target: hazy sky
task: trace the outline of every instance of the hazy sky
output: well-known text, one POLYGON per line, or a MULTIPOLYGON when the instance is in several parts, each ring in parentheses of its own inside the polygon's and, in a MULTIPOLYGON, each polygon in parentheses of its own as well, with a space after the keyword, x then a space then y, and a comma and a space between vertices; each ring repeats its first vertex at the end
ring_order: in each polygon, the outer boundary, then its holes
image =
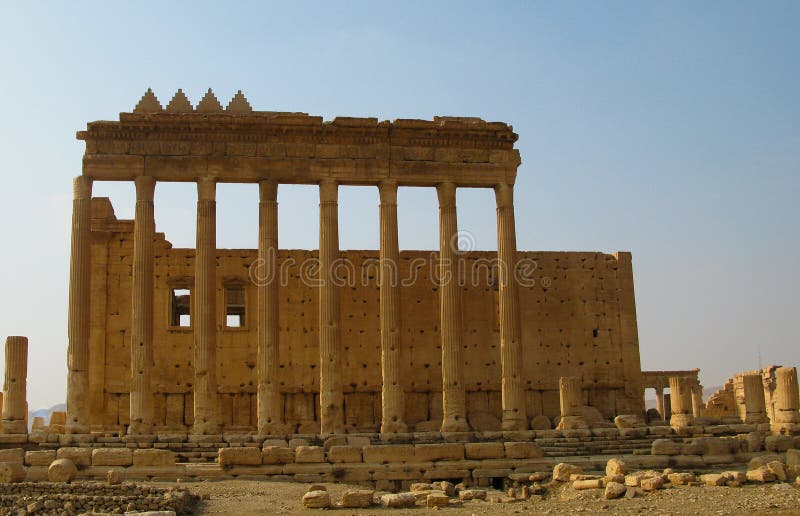
MULTIPOLYGON (((0 26, 0 178, 0 335, 30 336, 28 391, 31 410, 65 400, 68 267, 72 178, 80 173, 84 145, 74 137, 90 120, 116 120, 120 111, 131 111, 148 86, 165 105, 179 87, 196 103, 210 86, 224 105, 241 88, 256 110, 303 111, 330 119, 338 115, 429 119, 435 115, 474 116, 511 123, 518 134, 522 160, 516 190, 518 247, 523 250, 628 250, 633 253, 642 369, 701 369, 701 381, 709 387, 742 370, 769 364, 798 365, 798 199, 800 192, 800 2, 460 2, 205 2, 3 2, 0 26)), ((218 246, 257 247, 257 187, 221 185, 218 194, 218 246)), ((288 249, 317 247, 317 191, 312 187, 286 187, 280 187, 280 245, 288 249)), ((340 193, 341 248, 378 248, 377 193, 375 188, 343 188, 340 193)), ((189 184, 158 184, 155 201, 157 226, 176 246, 194 247, 195 190, 189 184)), ((437 248, 436 197, 432 189, 402 189, 399 198, 401 249, 437 248)), ((459 226, 474 233, 479 248, 496 249, 494 197, 489 190, 459 190, 459 226)), ((96 184, 95 195, 109 195, 120 217, 133 217, 133 185, 96 184)))

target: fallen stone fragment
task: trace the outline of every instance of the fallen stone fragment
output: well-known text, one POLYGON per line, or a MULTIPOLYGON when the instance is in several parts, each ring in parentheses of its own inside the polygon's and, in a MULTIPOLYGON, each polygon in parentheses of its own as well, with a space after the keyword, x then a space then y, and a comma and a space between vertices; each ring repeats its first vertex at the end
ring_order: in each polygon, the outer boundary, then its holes
POLYGON ((436 483, 439 489, 441 489, 448 497, 456 495, 455 494, 456 489, 454 484, 448 481, 442 481, 436 483))
POLYGON ((69 482, 75 479, 77 475, 77 469, 74 463, 69 459, 64 458, 60 459, 57 459, 51 463, 48 469, 48 480, 51 482, 69 482))
POLYGON ((624 484, 625 476, 625 475, 620 474, 618 475, 610 476, 606 476, 605 479, 606 483, 610 482, 614 482, 624 484))
POLYGON ((106 475, 107 483, 110 485, 117 485, 121 484, 122 480, 122 476, 120 470, 108 470, 106 475))
POLYGON ((444 494, 429 494, 426 499, 426 506, 430 508, 437 507, 446 507, 449 503, 449 497, 444 494))
POLYGON ((583 473, 583 469, 581 467, 565 463, 559 463, 554 467, 553 471, 552 476, 554 480, 559 481, 565 482, 570 480, 570 476, 574 474, 579 474, 583 473))
POLYGON ((616 458, 612 458, 607 462, 605 472, 606 470, 606 476, 611 477, 619 475, 625 475, 628 470, 626 463, 621 460, 616 458))
POLYGON ((657 490, 662 487, 664 482, 662 478, 660 477, 650 477, 642 479, 640 485, 641 489, 648 492, 657 490))
POLYGON ((374 491, 372 490, 351 489, 345 491, 342 496, 341 505, 345 508, 367 508, 371 506, 373 502, 374 491))
POLYGON ((606 486, 604 494, 605 499, 614 499, 618 498, 622 496, 627 492, 627 488, 624 484, 616 482, 608 482, 606 486))
POLYGON ((546 472, 534 472, 529 475, 529 480, 532 482, 540 482, 549 478, 550 478, 551 474, 552 473, 546 472))
POLYGON ((598 489, 603 487, 603 479, 588 479, 586 480, 575 480, 572 484, 572 488, 576 490, 594 489, 598 489))
POLYGON ((419 483, 412 483, 409 490, 412 492, 423 491, 431 490, 432 488, 432 484, 428 483, 423 483, 417 482, 419 483))
POLYGON ((777 480, 781 482, 785 482, 787 477, 785 469, 783 465, 780 461, 770 461, 766 466, 770 472, 774 474, 777 480))
POLYGON ((380 497, 380 502, 382 506, 389 508, 403 508, 415 506, 416 500, 414 494, 406 492, 403 493, 391 494, 385 494, 380 497))
POLYGON ((756 469, 750 470, 746 473, 747 480, 753 482, 765 483, 768 482, 774 482, 776 479, 776 475, 765 466, 761 467, 756 469))
POLYGON ((308 491, 302 498, 302 503, 304 508, 326 508, 330 507, 330 497, 327 491, 316 490, 318 491, 308 491))
POLYGON ((690 483, 696 481, 696 477, 694 473, 688 472, 682 472, 680 473, 671 473, 667 475, 669 482, 674 485, 686 485, 690 483))
POLYGON ((746 473, 738 471, 725 471, 721 473, 728 481, 733 481, 743 483, 747 481, 746 473))
POLYGON ((473 500, 486 500, 487 494, 486 490, 474 489, 467 489, 469 490, 464 490, 459 493, 459 499, 463 501, 473 500))
POLYGON ((705 485, 710 486, 724 486, 728 479, 724 475, 720 474, 704 474, 706 475, 701 475, 700 479, 705 485))

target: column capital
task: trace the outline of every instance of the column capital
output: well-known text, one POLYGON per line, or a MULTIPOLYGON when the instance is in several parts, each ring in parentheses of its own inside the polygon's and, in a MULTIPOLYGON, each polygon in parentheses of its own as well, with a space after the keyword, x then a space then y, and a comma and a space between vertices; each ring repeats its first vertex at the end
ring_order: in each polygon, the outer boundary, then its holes
POLYGON ((260 202, 273 202, 277 201, 278 185, 277 181, 270 179, 259 181, 259 194, 260 202))
POLYGON ((73 185, 74 199, 90 199, 92 194, 92 187, 93 181, 91 177, 85 176, 78 176, 74 178, 73 185))
POLYGON ((338 184, 334 179, 327 178, 320 181, 319 185, 320 195, 320 202, 338 202, 338 184))
POLYGON ((216 195, 216 179, 212 177, 208 176, 204 176, 197 179, 198 195, 198 200, 206 200, 215 201, 216 195))
POLYGON ((380 196, 380 202, 383 204, 397 204, 397 197, 398 185, 397 181, 393 180, 383 180, 378 183, 378 187, 380 196))
POLYGON ((154 197, 154 192, 156 180, 153 176, 138 176, 134 179, 136 190, 137 201, 153 201, 154 197))
POLYGON ((448 181, 437 184, 437 192, 440 208, 453 207, 456 205, 456 184, 448 181))
POLYGON ((496 199, 497 207, 500 208, 513 207, 513 186, 506 183, 498 183, 494 188, 496 199))

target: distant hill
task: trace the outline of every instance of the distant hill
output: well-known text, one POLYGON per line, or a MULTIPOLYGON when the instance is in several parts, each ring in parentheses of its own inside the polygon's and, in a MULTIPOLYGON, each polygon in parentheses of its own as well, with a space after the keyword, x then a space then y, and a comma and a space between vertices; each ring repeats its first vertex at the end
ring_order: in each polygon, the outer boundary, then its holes
POLYGON ((55 411, 66 411, 66 403, 60 403, 49 408, 43 409, 39 409, 35 411, 29 411, 29 416, 28 418, 29 430, 32 425, 34 417, 44 417, 46 425, 48 424, 50 419, 50 414, 55 411))

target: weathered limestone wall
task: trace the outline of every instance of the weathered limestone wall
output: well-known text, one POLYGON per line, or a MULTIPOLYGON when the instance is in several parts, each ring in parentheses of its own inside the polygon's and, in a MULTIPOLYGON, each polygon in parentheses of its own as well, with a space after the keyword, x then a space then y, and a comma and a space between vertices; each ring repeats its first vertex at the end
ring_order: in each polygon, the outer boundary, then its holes
MULTIPOLYGON (((605 417, 643 411, 630 255, 583 252, 520 252, 518 258, 535 261, 534 286, 520 286, 523 382, 526 392, 527 416, 559 417, 559 376, 581 376, 585 403, 598 409, 605 417)), ((115 219, 109 200, 97 197, 93 203, 92 300, 90 383, 91 425, 109 427, 129 424, 131 305, 134 222, 115 219)), ((257 250, 217 250, 217 383, 222 425, 254 431, 257 421, 257 287, 249 279, 250 266, 257 259, 257 250), (245 285, 246 300, 245 324, 242 328, 225 328, 225 285, 245 285)), ((349 284, 339 287, 341 310, 341 357, 345 425, 348 430, 378 431, 381 417, 381 352, 377 250, 340 252, 353 266, 349 284)), ((315 280, 318 272, 307 269, 306 259, 318 257, 317 251, 280 250, 277 259, 287 285, 279 288, 279 389, 282 394, 285 420, 303 432, 319 432, 318 288, 301 280, 301 276, 315 280)), ((438 288, 430 277, 437 272, 435 251, 400 251, 400 279, 415 271, 417 280, 400 286, 401 328, 399 364, 405 391, 405 422, 412 428, 425 421, 442 422, 442 376, 438 288)), ((194 249, 173 249, 162 233, 156 233, 153 338, 154 423, 157 430, 193 424, 193 330, 169 327, 171 288, 194 289, 194 249)), ((497 257, 495 252, 469 252, 464 259, 466 272, 477 271, 476 282, 467 281, 462 290, 464 365, 468 421, 479 430, 499 429, 502 415, 500 341, 497 279, 486 266, 497 257)))

